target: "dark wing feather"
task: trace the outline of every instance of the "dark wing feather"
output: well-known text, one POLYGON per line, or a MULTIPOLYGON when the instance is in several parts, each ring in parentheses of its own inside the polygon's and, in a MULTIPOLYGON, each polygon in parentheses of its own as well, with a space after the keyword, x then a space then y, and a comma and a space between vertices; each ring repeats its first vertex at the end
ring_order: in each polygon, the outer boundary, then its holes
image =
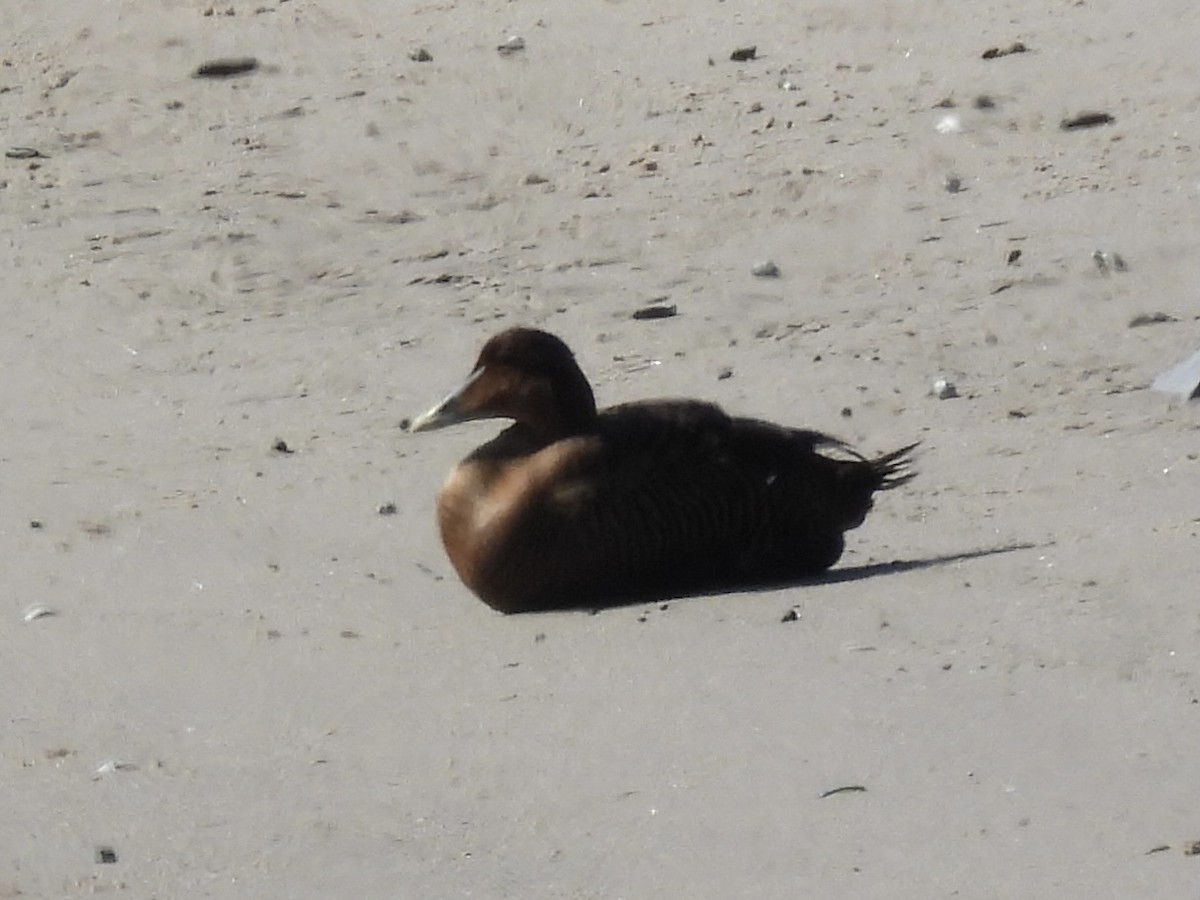
POLYGON ((609 597, 678 592, 795 576, 825 569, 841 554, 842 519, 853 518, 837 511, 840 463, 815 452, 823 446, 854 453, 829 436, 726 416, 718 407, 698 402, 676 401, 624 405, 601 412, 594 435, 578 440, 564 471, 577 491, 560 485, 556 492, 563 502, 551 502, 540 511, 541 564, 556 594, 572 594, 560 601, 585 603, 609 597))
POLYGON ((519 609, 576 606, 794 579, 826 570, 841 556, 844 530, 858 526, 870 508, 872 493, 907 481, 911 447, 869 461, 836 438, 813 431, 787 428, 763 421, 730 417, 713 405, 690 400, 625 404, 600 412, 593 432, 554 444, 541 451, 552 473, 514 526, 504 530, 509 540, 491 556, 494 566, 487 579, 498 593, 511 597, 497 608, 519 609))

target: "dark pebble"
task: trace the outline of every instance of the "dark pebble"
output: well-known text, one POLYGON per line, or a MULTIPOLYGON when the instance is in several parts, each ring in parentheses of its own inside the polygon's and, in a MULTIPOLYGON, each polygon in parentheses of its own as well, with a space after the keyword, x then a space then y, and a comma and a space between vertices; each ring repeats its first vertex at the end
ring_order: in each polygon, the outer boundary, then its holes
POLYGON ((96 848, 95 855, 95 861, 99 864, 114 864, 119 860, 116 852, 112 847, 106 846, 101 846, 96 848))
POLYGON ((293 451, 284 440, 280 439, 274 442, 272 446, 272 450, 277 453, 284 454, 291 454, 295 452, 293 451))
POLYGON ((987 60, 995 59, 1014 54, 1029 52, 1027 46, 1018 41, 1013 43, 1007 48, 999 48, 995 47, 985 50, 981 55, 982 59, 987 60))
POLYGON ((396 504, 392 502, 388 502, 379 506, 377 510, 379 515, 384 516, 389 516, 397 514, 397 508, 396 504))
POLYGON ((200 65, 194 72, 192 78, 226 78, 249 73, 259 69, 259 61, 251 56, 242 58, 231 58, 212 60, 200 65))
POLYGON ((636 320, 647 320, 660 319, 673 317, 678 314, 676 305, 656 304, 644 307, 637 310, 632 313, 632 318, 636 320))
POLYGON ((1169 323, 1177 321, 1174 317, 1162 312, 1140 314, 1132 318, 1129 323, 1129 328, 1135 328, 1153 324, 1169 323))
POLYGON ((1086 129, 1103 125, 1111 124, 1116 121, 1113 116, 1105 112, 1087 111, 1073 117, 1063 119, 1060 124, 1061 129, 1067 131, 1086 129))
POLYGON ((747 61, 756 59, 757 55, 757 46, 748 46, 736 49, 731 53, 730 60, 736 62, 747 61))

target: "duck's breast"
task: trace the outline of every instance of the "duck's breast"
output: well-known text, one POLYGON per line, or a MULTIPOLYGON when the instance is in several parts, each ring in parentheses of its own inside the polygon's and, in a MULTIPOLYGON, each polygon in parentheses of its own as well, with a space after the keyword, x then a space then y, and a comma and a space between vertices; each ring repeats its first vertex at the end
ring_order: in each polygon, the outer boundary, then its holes
POLYGON ((590 570, 583 544, 573 535, 594 500, 597 486, 587 461, 596 453, 588 438, 574 438, 554 443, 532 454, 506 459, 474 458, 463 461, 451 473, 438 496, 439 525, 448 556, 462 580, 488 603, 499 608, 522 607, 548 591, 570 587, 563 571, 574 571, 578 580, 590 570))

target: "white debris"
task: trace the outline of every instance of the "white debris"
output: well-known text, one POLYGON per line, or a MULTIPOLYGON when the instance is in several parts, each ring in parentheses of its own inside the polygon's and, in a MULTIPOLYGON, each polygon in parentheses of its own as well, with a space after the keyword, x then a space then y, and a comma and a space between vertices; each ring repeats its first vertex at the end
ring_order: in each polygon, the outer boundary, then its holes
POLYGON ((948 113, 940 118, 935 126, 936 131, 941 134, 957 134, 963 132, 963 124, 960 116, 953 113, 948 113))
POLYGON ((103 761, 95 770, 93 777, 97 779, 101 777, 111 775, 118 772, 135 771, 139 768, 136 764, 111 759, 103 761))
POLYGON ((958 392, 956 386, 951 382, 944 378, 938 378, 933 382, 931 390, 932 395, 943 400, 953 398, 958 396, 958 392))
POLYGON ((496 49, 503 55, 509 55, 524 50, 526 45, 523 38, 515 35, 511 35, 502 42, 496 49))
POLYGON ((1193 355, 1163 372, 1154 380, 1151 386, 1153 390, 1174 395, 1186 400, 1200 398, 1200 350, 1193 355))

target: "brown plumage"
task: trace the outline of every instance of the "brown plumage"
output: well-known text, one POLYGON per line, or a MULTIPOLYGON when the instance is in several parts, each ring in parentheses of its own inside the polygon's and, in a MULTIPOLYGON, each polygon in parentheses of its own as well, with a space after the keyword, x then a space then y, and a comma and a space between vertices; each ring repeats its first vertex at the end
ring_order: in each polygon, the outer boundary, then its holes
POLYGON ((844 548, 843 533, 860 525, 872 505, 872 494, 910 481, 911 445, 870 460, 828 435, 725 414, 717 405, 688 399, 627 403, 597 411, 592 390, 567 346, 553 334, 515 327, 488 340, 465 384, 411 425, 414 432, 481 418, 511 418, 514 424, 467 456, 452 472, 438 495, 438 520, 447 554, 464 583, 489 605, 505 613, 606 604, 704 591, 781 583, 819 574, 837 562, 844 548))

